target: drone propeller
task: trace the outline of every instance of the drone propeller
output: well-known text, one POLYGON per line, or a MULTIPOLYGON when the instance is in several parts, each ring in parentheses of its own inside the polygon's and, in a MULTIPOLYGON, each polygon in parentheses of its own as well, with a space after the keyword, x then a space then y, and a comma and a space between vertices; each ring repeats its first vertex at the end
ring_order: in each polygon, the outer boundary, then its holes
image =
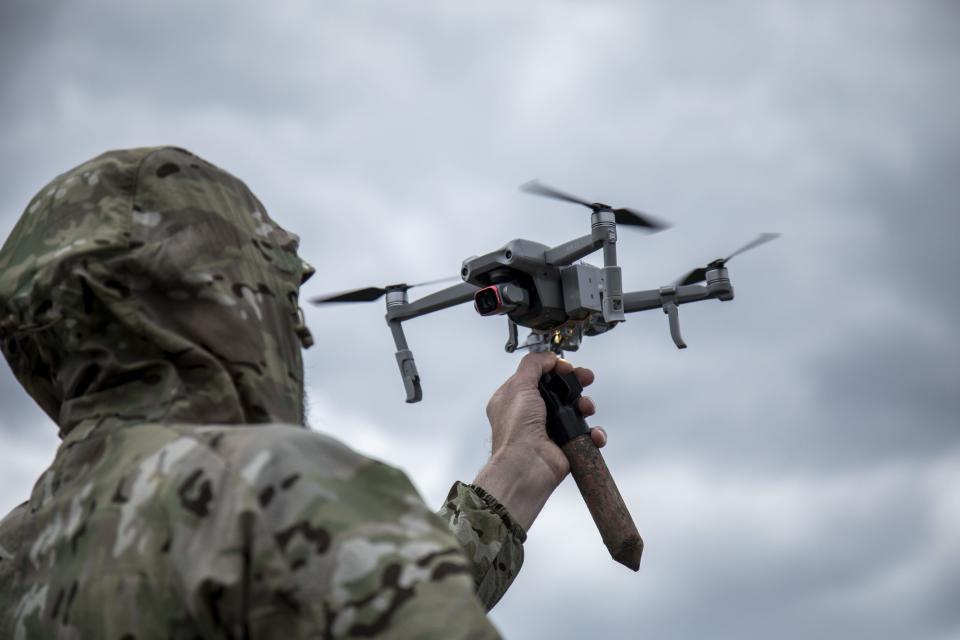
POLYGON ((677 286, 694 284, 705 281, 707 270, 719 268, 723 268, 727 261, 744 252, 771 241, 780 236, 780 233, 761 233, 753 240, 741 247, 725 258, 718 259, 711 262, 705 267, 700 267, 693 270, 686 274, 675 282, 677 286))
POLYGON ((388 290, 401 290, 405 291, 411 288, 446 282, 456 280, 461 280, 460 276, 453 276, 414 284, 400 283, 386 286, 382 288, 378 287, 369 287, 357 289, 311 298, 310 302, 317 305, 328 303, 341 302, 371 302, 376 300, 383 296, 388 290))
POLYGON ((595 212, 608 211, 613 213, 617 224, 642 227, 654 232, 668 228, 669 224, 654 217, 628 208, 622 208, 614 209, 608 205, 601 203, 591 203, 581 198, 565 193, 534 180, 521 185, 520 189, 525 192, 550 198, 586 206, 595 212))

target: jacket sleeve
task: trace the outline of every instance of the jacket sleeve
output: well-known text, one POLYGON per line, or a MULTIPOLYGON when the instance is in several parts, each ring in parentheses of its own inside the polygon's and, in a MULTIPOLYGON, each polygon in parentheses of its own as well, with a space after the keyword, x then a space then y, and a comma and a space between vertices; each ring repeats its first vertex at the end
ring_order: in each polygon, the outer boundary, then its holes
POLYGON ((214 637, 226 627, 239 636, 254 638, 361 638, 484 639, 500 637, 475 592, 472 566, 456 537, 441 519, 428 508, 403 472, 357 454, 335 440, 298 428, 278 435, 277 428, 258 428, 232 455, 221 498, 199 537, 214 540, 219 551, 204 559, 194 556, 183 572, 195 619, 214 637))
POLYGON ((526 532, 510 515, 505 507, 492 496, 479 487, 456 482, 451 489, 445 502, 438 514, 447 524, 463 548, 469 560, 477 596, 488 611, 500 600, 520 570, 523 560, 523 544, 526 538, 526 532))

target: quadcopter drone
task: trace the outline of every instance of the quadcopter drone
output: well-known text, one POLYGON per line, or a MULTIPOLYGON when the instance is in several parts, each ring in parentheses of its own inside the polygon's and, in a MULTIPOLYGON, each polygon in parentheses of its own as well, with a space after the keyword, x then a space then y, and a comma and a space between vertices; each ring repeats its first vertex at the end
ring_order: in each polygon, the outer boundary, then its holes
POLYGON ((396 343, 396 356, 409 404, 422 400, 422 390, 413 354, 409 348, 402 327, 403 321, 471 301, 480 316, 507 315, 508 337, 505 348, 508 354, 525 347, 533 351, 577 351, 584 336, 594 336, 608 331, 626 320, 624 314, 660 308, 668 317, 670 334, 677 348, 687 348, 680 334, 678 305, 707 299, 732 300, 735 294, 725 265, 731 258, 779 236, 765 232, 725 258, 717 259, 688 273, 671 284, 654 289, 631 292, 622 292, 621 268, 617 265, 617 225, 631 226, 654 232, 668 228, 667 224, 647 214, 588 201, 533 181, 520 188, 529 193, 581 205, 592 210, 590 233, 553 247, 525 239, 516 239, 489 253, 464 260, 460 273, 463 282, 410 302, 407 291, 413 287, 443 282, 447 279, 409 285, 404 283, 352 290, 310 299, 312 303, 369 302, 386 297, 386 320, 396 343), (580 261, 587 255, 603 249, 602 268, 580 261), (531 330, 523 345, 518 343, 518 329, 521 325, 531 330))

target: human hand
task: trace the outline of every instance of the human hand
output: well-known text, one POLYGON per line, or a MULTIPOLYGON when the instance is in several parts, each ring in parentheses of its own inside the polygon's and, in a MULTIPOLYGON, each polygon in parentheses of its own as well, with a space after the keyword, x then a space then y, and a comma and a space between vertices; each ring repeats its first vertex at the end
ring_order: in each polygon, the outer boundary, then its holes
MULTIPOLYGON (((490 459, 478 475, 475 483, 496 497, 525 529, 529 528, 548 497, 569 472, 569 465, 561 449, 550 440, 546 432, 546 408, 538 389, 538 382, 545 373, 555 370, 562 373, 573 372, 582 386, 586 387, 594 381, 595 376, 589 369, 577 367, 551 353, 530 353, 522 359, 516 372, 494 393, 487 406, 487 414, 492 430, 492 451, 490 459)), ((590 397, 584 396, 579 401, 578 407, 584 416, 594 415, 596 408, 590 397)), ((606 445, 607 435, 601 428, 593 428, 590 434, 597 447, 606 445)))

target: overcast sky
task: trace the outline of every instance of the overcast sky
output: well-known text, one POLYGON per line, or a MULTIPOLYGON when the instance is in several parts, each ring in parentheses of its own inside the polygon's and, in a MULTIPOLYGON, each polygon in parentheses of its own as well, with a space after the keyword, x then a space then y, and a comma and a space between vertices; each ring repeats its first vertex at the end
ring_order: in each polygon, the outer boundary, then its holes
MULTIPOLYGON (((518 236, 553 245, 588 231, 587 211, 519 193, 516 186, 535 177, 591 199, 648 211, 675 224, 653 237, 623 228, 619 247, 625 290, 655 288, 769 230, 784 237, 731 262, 736 300, 684 306, 679 315, 688 350, 675 350, 662 312, 638 314, 609 334, 589 339, 571 359, 596 370, 597 423, 611 433, 605 455, 648 546, 637 575, 610 560, 571 481, 561 487, 530 532, 525 569, 492 617, 510 638, 899 638, 948 640, 960 637, 960 307, 956 293, 960 149, 960 8, 953 2, 422 2, 224 3, 36 2, 5 0, 0 7, 0 236, 4 238, 33 194, 55 175, 109 148, 165 144, 184 146, 245 180, 281 224, 301 235, 303 254, 318 270, 306 294, 455 275, 463 258, 490 251, 518 236)), ((453 479, 471 480, 490 446, 483 405, 519 359, 503 353, 504 321, 478 317, 468 305, 406 324, 423 382, 424 402, 407 406, 380 304, 305 309, 318 343, 306 356, 313 426, 406 469, 429 502, 439 505, 453 479)), ((0 372, 0 513, 24 500, 57 446, 56 431, 4 366, 0 372)))

